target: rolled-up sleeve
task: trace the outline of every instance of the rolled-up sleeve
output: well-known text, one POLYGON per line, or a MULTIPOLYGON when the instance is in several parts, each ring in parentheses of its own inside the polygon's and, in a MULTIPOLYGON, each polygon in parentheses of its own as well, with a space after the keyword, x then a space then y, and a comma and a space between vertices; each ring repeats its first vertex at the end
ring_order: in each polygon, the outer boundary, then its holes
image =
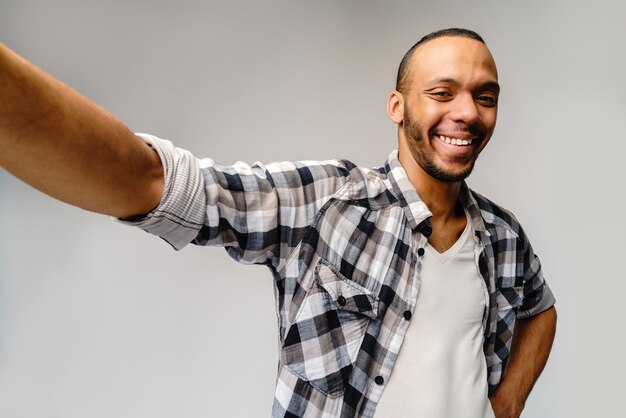
POLYGON ((538 256, 533 253, 532 249, 529 244, 525 262, 529 264, 528 265, 524 279, 523 292, 523 305, 518 309, 517 318, 521 319, 536 315, 552 307, 555 303, 555 298, 551 290, 545 280, 542 273, 541 264, 538 256))
POLYGON ((200 245, 225 246, 230 256, 240 262, 252 264, 266 263, 270 259, 285 259, 302 238, 317 212, 346 181, 349 173, 342 162, 337 160, 293 162, 285 161, 265 165, 257 162, 251 165, 241 162, 228 166, 217 165, 212 159, 198 159, 186 150, 175 147, 170 141, 145 134, 137 135, 158 152, 164 167, 165 189, 161 202, 156 209, 144 216, 119 220, 125 224, 138 227, 165 240, 177 251, 189 243, 200 245))
POLYGON ((169 141, 146 134, 136 134, 157 152, 162 162, 164 170, 164 193, 158 206, 151 212, 144 216, 117 220, 125 224, 138 227, 165 240, 176 250, 181 249, 195 238, 202 227, 205 216, 206 200, 206 195, 202 173, 197 159, 188 151, 176 147, 169 141))

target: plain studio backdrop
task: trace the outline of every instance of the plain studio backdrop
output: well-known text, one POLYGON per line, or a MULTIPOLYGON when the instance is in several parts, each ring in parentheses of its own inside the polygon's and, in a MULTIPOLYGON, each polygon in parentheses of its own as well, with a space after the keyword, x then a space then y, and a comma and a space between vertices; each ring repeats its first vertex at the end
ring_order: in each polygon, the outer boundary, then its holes
MULTIPOLYGON (((420 36, 437 29, 459 25, 482 33, 498 64, 502 92, 497 130, 468 181, 470 186, 516 213, 543 262, 545 275, 557 298, 559 328, 550 361, 529 399, 524 417, 614 417, 623 409, 623 319, 625 238, 623 185, 625 90, 625 8, 617 1, 438 2, 430 1, 266 1, 0 0, 0 41, 122 118, 132 129, 171 139, 179 146, 219 162, 346 158, 365 166, 381 165, 396 144, 396 127, 386 117, 385 106, 401 56, 420 36)), ((2 171, 0 175, 0 418, 269 417, 277 365, 277 334, 272 279, 266 268, 238 265, 221 249, 188 247, 177 253, 158 238, 46 197, 2 171)))

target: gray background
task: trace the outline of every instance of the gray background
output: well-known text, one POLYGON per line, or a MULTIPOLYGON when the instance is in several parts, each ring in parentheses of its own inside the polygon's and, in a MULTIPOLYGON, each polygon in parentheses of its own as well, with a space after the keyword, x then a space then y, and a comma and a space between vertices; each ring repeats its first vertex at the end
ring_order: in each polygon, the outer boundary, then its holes
MULTIPOLYGON (((525 417, 613 417, 622 409, 624 364, 622 357, 624 274, 623 174, 625 90, 625 7, 618 1, 437 2, 411 1, 260 1, 0 0, 0 40, 120 117, 134 130, 172 139, 178 145, 222 163, 345 157, 368 167, 382 163, 396 143, 395 126, 385 116, 385 105, 401 55, 423 34, 443 27, 460 26, 476 29, 485 37, 498 63, 503 90, 497 131, 468 182, 472 187, 514 211, 528 232, 558 301, 559 329, 551 359, 528 402, 525 417)), ((223 250, 191 247, 176 253, 158 238, 58 202, 31 189, 2 171, 0 175, 0 417, 269 417, 277 359, 277 340, 271 276, 262 267, 243 267, 231 261, 223 250)))

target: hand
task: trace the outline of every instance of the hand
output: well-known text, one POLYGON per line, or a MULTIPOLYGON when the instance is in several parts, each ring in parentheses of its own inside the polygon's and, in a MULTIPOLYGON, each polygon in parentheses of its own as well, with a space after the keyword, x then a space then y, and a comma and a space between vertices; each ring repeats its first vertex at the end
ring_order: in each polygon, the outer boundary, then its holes
POLYGON ((505 392, 499 389, 493 396, 489 398, 496 418, 519 418, 524 407, 524 403, 518 401, 515 394, 505 392))
POLYGON ((535 382, 539 376, 547 360, 554 338, 556 323, 556 311, 553 307, 535 316, 518 321, 515 328, 509 363, 507 371, 495 393, 489 398, 496 418, 519 418, 524 407, 527 398, 535 382))

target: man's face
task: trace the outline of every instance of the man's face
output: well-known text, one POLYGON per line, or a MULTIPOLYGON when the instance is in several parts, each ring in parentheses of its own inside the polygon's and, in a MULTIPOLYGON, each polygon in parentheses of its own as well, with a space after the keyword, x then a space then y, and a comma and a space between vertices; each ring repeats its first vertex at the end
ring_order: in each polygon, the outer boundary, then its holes
POLYGON ((458 182, 470 175, 476 159, 491 137, 496 123, 498 93, 497 72, 494 60, 485 45, 473 39, 458 37, 442 37, 425 43, 416 49, 410 63, 408 89, 403 93, 404 101, 403 116, 400 125, 400 153, 409 151, 416 163, 431 177, 444 182, 458 182))

